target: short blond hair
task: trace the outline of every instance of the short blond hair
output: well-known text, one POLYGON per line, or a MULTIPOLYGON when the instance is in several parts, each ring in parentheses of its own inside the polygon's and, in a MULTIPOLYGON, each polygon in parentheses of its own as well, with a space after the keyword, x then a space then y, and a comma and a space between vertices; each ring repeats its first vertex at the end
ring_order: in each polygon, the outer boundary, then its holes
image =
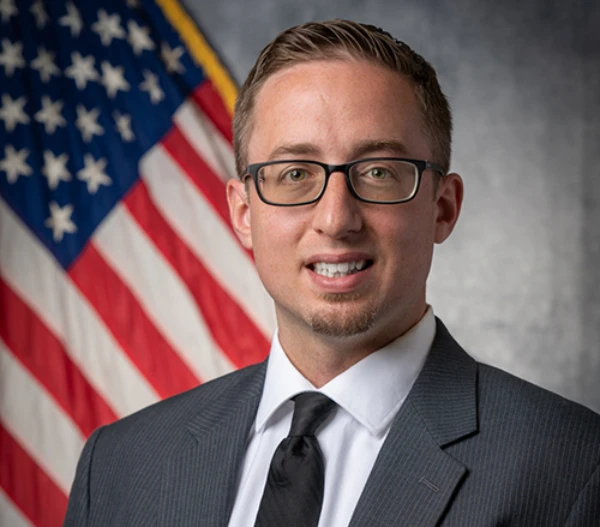
POLYGON ((340 19, 322 22, 310 22, 290 28, 281 33, 263 49, 242 87, 236 102, 233 123, 235 161, 238 174, 243 176, 247 163, 249 135, 252 127, 252 115, 257 94, 267 79, 278 71, 298 63, 320 60, 349 59, 365 60, 385 67, 399 74, 413 85, 425 127, 431 143, 433 161, 441 165, 445 172, 449 171, 451 152, 452 118, 449 103, 439 84, 435 70, 425 59, 404 43, 399 41, 383 30, 374 26, 340 19))

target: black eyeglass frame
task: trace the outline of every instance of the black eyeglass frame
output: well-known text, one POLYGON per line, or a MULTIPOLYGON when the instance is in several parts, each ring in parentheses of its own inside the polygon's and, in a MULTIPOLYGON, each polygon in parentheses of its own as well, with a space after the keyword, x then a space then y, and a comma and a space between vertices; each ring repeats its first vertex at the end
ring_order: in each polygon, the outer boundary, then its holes
POLYGON ((315 203, 322 197, 326 189, 331 174, 335 172, 343 172, 346 180, 347 186, 352 196, 361 202, 387 205, 403 203, 410 201, 417 195, 420 187, 422 175, 425 170, 431 170, 439 174, 443 177, 447 174, 443 168, 439 165, 426 160, 420 160, 408 158, 392 157, 374 157, 370 158, 363 158, 346 163, 337 165, 328 164, 312 160, 301 159, 279 160, 250 164, 247 166, 245 175, 242 178, 242 182, 246 180, 248 176, 252 177, 256 189, 260 199, 268 205, 286 207, 300 206, 315 203), (367 199, 358 195, 353 186, 350 175, 351 168, 357 164, 372 161, 396 161, 410 163, 414 165, 417 169, 417 179, 414 191, 410 197, 399 200, 387 201, 380 201, 367 199), (284 204, 272 202, 266 199, 262 193, 258 179, 258 174, 261 168, 272 165, 284 163, 310 163, 322 167, 325 172, 325 181, 319 194, 314 198, 308 201, 297 203, 286 203, 284 204))

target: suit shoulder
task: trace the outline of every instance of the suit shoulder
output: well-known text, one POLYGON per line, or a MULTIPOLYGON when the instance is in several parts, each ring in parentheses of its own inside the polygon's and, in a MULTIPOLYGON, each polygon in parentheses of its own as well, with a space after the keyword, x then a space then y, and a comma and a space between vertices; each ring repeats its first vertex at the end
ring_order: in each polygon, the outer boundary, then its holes
POLYGON ((560 430, 562 435, 566 437, 578 436, 578 441, 583 440, 600 452, 600 415, 588 408, 500 369, 484 364, 479 364, 478 387, 480 399, 480 416, 483 421, 488 417, 495 420, 504 419, 527 424, 526 429, 548 433, 552 430, 560 430))
POLYGON ((151 429, 153 438, 161 437, 166 440, 182 427, 176 426, 185 423, 193 416, 205 411, 209 412, 217 400, 222 405, 224 400, 233 402, 261 390, 264 377, 264 364, 258 364, 235 371, 202 384, 197 387, 153 404, 115 422, 104 427, 102 432, 103 440, 111 442, 120 441, 147 434, 151 429))

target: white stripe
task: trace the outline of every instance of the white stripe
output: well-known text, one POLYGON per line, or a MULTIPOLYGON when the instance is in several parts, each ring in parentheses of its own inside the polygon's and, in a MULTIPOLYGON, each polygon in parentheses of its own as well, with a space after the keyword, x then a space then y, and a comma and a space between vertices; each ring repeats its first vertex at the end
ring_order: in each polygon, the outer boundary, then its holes
POLYGON ((208 380, 232 371, 234 367, 227 359, 212 338, 190 292, 170 264, 155 247, 152 242, 123 205, 118 205, 111 213, 94 236, 95 243, 98 249, 124 282, 128 285, 153 323, 177 351, 190 368, 203 380, 208 380))
POLYGON ((191 100, 186 100, 179 108, 173 118, 175 122, 191 145, 220 179, 225 182, 229 179, 236 176, 235 161, 232 147, 228 141, 224 139, 211 120, 207 118, 199 107, 191 100))
POLYGON ((196 188, 164 149, 159 144, 143 158, 141 165, 143 178, 147 184, 155 204, 174 229, 222 286, 231 295, 265 335, 270 339, 275 327, 275 319, 272 301, 262 284, 252 260, 236 241, 231 231, 205 198, 196 188))
POLYGON ((8 527, 33 527, 33 524, 30 523, 22 513, 4 493, 0 487, 0 525, 8 527))
POLYGON ((0 197, 0 273, 11 287, 36 313, 54 335, 62 342, 68 354, 93 386, 118 415, 126 415, 158 400, 158 395, 124 354, 97 314, 46 248, 42 246, 0 197))
POLYGON ((73 422, 46 391, 28 371, 24 369, 9 351, 4 341, 0 338, 0 370, 2 374, 2 381, 0 385, 0 419, 7 430, 20 444, 55 483, 67 494, 72 483, 78 458, 85 442, 84 438, 73 422))

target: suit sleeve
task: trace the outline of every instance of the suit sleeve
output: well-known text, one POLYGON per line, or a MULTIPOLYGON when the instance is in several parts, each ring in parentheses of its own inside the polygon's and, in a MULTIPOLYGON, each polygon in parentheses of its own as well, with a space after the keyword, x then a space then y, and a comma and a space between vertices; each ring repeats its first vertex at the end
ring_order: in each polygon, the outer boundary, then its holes
POLYGON ((569 514, 565 527, 598 527, 600 524, 600 464, 599 464, 581 491, 569 514))
POLYGON ((67 511, 63 527, 84 527, 88 525, 90 509, 90 482, 91 470, 94 452, 98 439, 103 429, 99 428, 90 436, 86 443, 78 463, 75 478, 70 492, 67 511))

